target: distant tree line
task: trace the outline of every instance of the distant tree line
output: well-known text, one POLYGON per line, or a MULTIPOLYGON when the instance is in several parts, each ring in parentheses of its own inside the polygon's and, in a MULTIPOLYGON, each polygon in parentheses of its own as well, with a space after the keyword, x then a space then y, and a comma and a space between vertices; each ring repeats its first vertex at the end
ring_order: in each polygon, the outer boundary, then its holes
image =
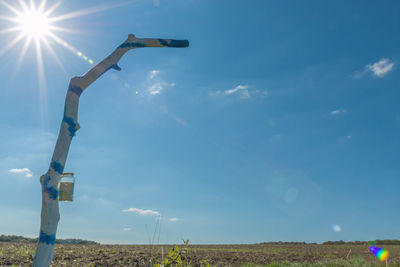
MULTIPOLYGON (((21 236, 9 235, 0 235, 0 242, 5 242, 24 243, 37 243, 38 239, 39 238, 30 238, 21 236)), ((56 243, 59 244, 83 244, 87 245, 92 244, 99 244, 99 243, 92 241, 85 240, 79 239, 56 239, 56 243)))
POLYGON ((400 240, 382 240, 366 241, 350 241, 346 242, 342 240, 338 240, 340 241, 328 241, 321 244, 326 245, 341 245, 345 244, 350 245, 367 245, 371 242, 372 242, 377 245, 400 245, 400 240))
MULTIPOLYGON (((400 245, 400 240, 384 240, 364 241, 346 241, 348 242, 341 240, 337 241, 327 241, 322 243, 322 245, 367 245, 372 243, 375 245, 400 245)), ((296 242, 291 242, 276 241, 272 242, 263 242, 258 244, 267 245, 297 245, 314 244, 318 244, 316 243, 296 242)))
POLYGON ((259 244, 266 245, 298 245, 313 244, 317 244, 315 243, 298 242, 291 242, 277 241, 274 241, 270 242, 263 242, 259 244))

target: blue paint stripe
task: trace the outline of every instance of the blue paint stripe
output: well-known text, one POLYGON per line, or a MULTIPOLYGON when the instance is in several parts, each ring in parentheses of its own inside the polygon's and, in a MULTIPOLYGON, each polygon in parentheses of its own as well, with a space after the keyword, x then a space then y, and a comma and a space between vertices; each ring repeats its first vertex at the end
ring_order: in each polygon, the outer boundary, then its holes
POLYGON ((158 40, 162 46, 163 45, 169 47, 188 47, 189 45, 189 44, 188 40, 175 40, 171 39, 171 40, 162 39, 158 39, 158 40))
POLYGON ((70 135, 71 139, 76 135, 75 134, 77 130, 77 125, 74 121, 73 118, 64 116, 63 121, 69 126, 68 129, 69 133, 70 131, 70 135))
POLYGON ((49 195, 50 199, 55 200, 58 198, 59 191, 52 186, 48 187, 46 187, 44 188, 45 192, 49 195))
MULTIPOLYGON (((189 41, 187 40, 176 40, 170 39, 172 40, 162 39, 157 39, 160 44, 167 47, 188 47, 189 45, 189 41)), ((128 43, 124 43, 117 48, 123 48, 130 47, 134 48, 138 47, 138 48, 148 46, 144 43, 138 42, 132 42, 128 43)))
POLYGON ((62 164, 56 161, 51 162, 51 165, 50 165, 53 170, 58 173, 61 174, 63 173, 64 167, 62 164))
POLYGON ((50 176, 49 175, 45 175, 45 176, 43 181, 45 186, 46 185, 50 182, 50 176))
POLYGON ((56 240, 55 234, 47 234, 41 231, 40 230, 39 241, 41 243, 46 243, 48 245, 54 245, 56 240))
POLYGON ((73 92, 79 96, 80 96, 83 91, 79 86, 73 85, 70 84, 68 90, 73 92))
POLYGON ((132 42, 130 43, 125 43, 121 44, 118 48, 122 48, 133 47, 131 48, 140 47, 146 47, 146 44, 141 42, 132 42))
POLYGON ((170 40, 170 42, 168 46, 171 47, 188 47, 189 45, 189 41, 187 40, 170 40))
POLYGON ((49 186, 48 184, 50 181, 50 176, 48 175, 46 175, 43 182, 44 191, 49 195, 50 199, 56 200, 58 197, 59 191, 55 188, 53 186, 49 186))

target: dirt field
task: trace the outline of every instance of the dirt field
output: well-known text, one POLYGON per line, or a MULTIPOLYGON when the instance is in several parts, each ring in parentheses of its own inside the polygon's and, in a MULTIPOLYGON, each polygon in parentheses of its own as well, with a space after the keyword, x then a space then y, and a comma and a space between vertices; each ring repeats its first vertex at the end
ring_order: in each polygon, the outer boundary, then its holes
MULTIPOLYGON (((308 244, 306 245, 188 245, 187 256, 183 261, 189 266, 204 266, 204 259, 213 266, 252 266, 386 266, 378 261, 368 250, 368 246, 360 245, 318 245, 308 244)), ((150 261, 154 264, 161 263, 162 258, 166 256, 173 245, 159 245, 155 246, 143 245, 56 245, 54 258, 52 266, 148 266, 150 261)), ((5 243, 0 243, 0 265, 6 266, 10 265, 25 266, 31 265, 35 248, 35 244, 5 243)), ((400 266, 400 246, 382 246, 390 252, 389 266, 400 266)))

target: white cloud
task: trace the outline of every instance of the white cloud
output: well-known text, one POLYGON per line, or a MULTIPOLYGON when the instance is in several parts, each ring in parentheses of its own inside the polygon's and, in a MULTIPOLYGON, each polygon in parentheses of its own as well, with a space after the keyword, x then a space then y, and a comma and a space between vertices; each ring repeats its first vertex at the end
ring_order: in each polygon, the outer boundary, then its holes
POLYGON ((247 91, 248 94, 248 86, 244 85, 239 85, 235 87, 235 88, 223 91, 226 93, 224 94, 232 94, 237 92, 241 90, 246 90, 245 92, 247 91))
POLYGON ((8 172, 12 173, 16 173, 25 174, 23 175, 27 178, 31 178, 33 175, 30 169, 26 168, 19 169, 15 168, 13 169, 8 170, 8 172))
MULTIPOLYGON (((160 70, 151 70, 148 75, 148 79, 145 81, 144 86, 147 89, 143 91, 145 93, 139 95, 141 96, 145 96, 143 95, 148 94, 152 96, 156 95, 160 95, 165 89, 175 87, 176 83, 174 82, 165 80, 162 76, 160 70)), ((140 92, 136 91, 136 95, 138 95, 139 93, 140 92)))
POLYGON ((350 136, 349 134, 347 137, 346 135, 346 139, 348 139, 348 140, 352 138, 351 134, 350 136))
POLYGON ((249 85, 239 85, 235 87, 235 88, 222 91, 220 90, 212 91, 207 94, 211 97, 216 97, 226 95, 230 95, 234 94, 238 95, 243 98, 250 98, 251 96, 264 97, 268 95, 268 91, 266 90, 262 90, 258 89, 249 91, 249 85))
POLYGON ((29 172, 31 171, 27 168, 24 168, 20 169, 10 169, 9 172, 12 173, 22 173, 29 172))
POLYGON ((175 217, 171 218, 168 220, 171 222, 177 222, 179 219, 175 217))
POLYGON ((155 79, 155 81, 157 81, 148 87, 148 92, 152 95, 156 95, 161 94, 161 92, 165 89, 169 87, 174 87, 176 84, 174 82, 170 83, 166 82, 166 81, 159 78, 155 79))
POLYGON ((333 116, 334 116, 342 114, 347 112, 347 110, 345 109, 336 109, 338 110, 334 110, 329 113, 333 116))
POLYGON ((160 84, 162 83, 157 83, 153 84, 151 87, 150 85, 149 91, 151 95, 156 95, 161 93, 161 91, 165 88, 160 84))
POLYGON ((371 72, 372 74, 373 75, 377 77, 382 78, 388 74, 393 68, 395 64, 395 63, 387 58, 383 58, 377 62, 370 64, 366 65, 364 70, 362 71, 357 71, 354 75, 354 77, 358 79, 371 72))
POLYGON ((125 227, 127 228, 123 228, 123 231, 131 231, 133 229, 129 227, 125 227))
POLYGON ((246 89, 250 88, 246 85, 240 85, 239 83, 239 85, 232 89, 226 90, 222 92, 223 91, 219 90, 212 92, 208 93, 209 96, 219 96, 223 93, 226 95, 230 95, 235 93, 239 93, 240 91, 240 96, 244 98, 248 98, 250 97, 250 93, 249 90, 246 89))
POLYGON ((384 77, 386 75, 392 70, 394 66, 394 62, 393 62, 386 58, 382 58, 381 60, 375 63, 371 64, 368 64, 365 69, 371 71, 374 75, 380 78, 384 77))
POLYGON ((160 72, 159 70, 152 70, 151 72, 150 70, 149 77, 151 79, 152 79, 156 77, 160 72))
POLYGON ((151 210, 145 210, 138 208, 131 208, 127 209, 121 211, 123 212, 128 212, 137 213, 141 215, 146 215, 157 216, 161 216, 161 214, 159 212, 151 210))

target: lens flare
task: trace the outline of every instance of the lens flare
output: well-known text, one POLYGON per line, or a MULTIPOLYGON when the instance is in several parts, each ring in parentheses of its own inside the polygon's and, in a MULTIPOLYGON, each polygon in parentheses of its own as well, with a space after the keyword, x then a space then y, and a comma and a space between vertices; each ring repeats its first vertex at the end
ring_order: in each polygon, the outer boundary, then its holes
POLYGON ((378 247, 372 246, 370 246, 369 250, 381 261, 385 261, 387 260, 389 256, 389 252, 386 250, 378 247))
POLYGON ((335 224, 333 225, 332 226, 333 231, 337 232, 338 233, 342 231, 340 230, 342 230, 340 225, 335 224))

